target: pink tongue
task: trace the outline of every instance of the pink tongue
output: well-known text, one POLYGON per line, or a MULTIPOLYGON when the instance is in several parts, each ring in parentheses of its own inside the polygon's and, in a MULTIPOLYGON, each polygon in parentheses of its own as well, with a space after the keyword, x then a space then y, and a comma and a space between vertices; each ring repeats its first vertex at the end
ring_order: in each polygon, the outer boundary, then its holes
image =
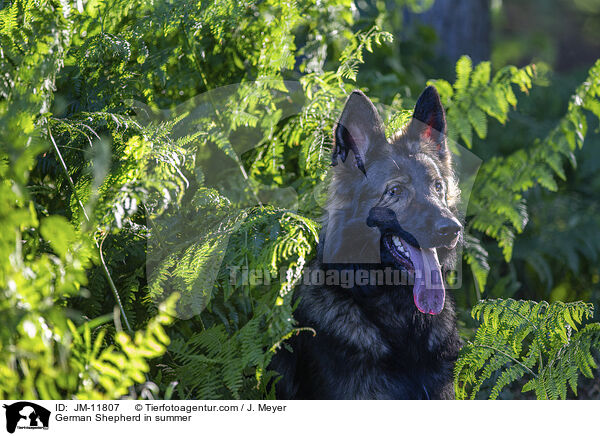
POLYGON ((445 298, 445 290, 442 278, 441 268, 438 259, 436 250, 432 248, 427 248, 417 249, 405 243, 410 253, 410 258, 413 263, 415 270, 415 283, 413 289, 413 295, 415 304, 420 312, 436 315, 443 310, 445 298))

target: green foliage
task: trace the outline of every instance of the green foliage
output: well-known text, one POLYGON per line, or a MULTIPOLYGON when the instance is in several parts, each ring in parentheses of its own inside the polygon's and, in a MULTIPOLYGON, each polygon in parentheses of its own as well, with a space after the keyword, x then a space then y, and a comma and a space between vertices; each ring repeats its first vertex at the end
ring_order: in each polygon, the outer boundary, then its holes
POLYGON ((552 191, 556 190, 555 175, 564 180, 563 159, 568 159, 574 164, 574 151, 582 146, 587 129, 587 120, 583 109, 587 109, 600 119, 600 112, 598 108, 600 92, 600 63, 597 62, 590 70, 587 79, 575 92, 564 116, 556 127, 550 131, 546 138, 538 141, 526 150, 520 150, 506 157, 494 159, 481 168, 479 177, 485 177, 487 184, 474 192, 472 205, 474 214, 471 224, 473 228, 497 239, 506 259, 511 259, 514 236, 513 229, 520 233, 528 221, 523 193, 536 184, 552 191))
MULTIPOLYGON (((537 185, 552 191, 557 189, 555 178, 566 179, 563 163, 565 159, 575 165, 574 151, 582 147, 587 131, 586 109, 600 120, 600 62, 596 63, 589 71, 587 79, 576 90, 563 117, 547 136, 526 149, 519 149, 510 155, 494 157, 483 164, 478 174, 479 183, 475 183, 469 204, 469 222, 465 258, 470 265, 478 288, 484 289, 489 267, 486 260, 488 252, 480 245, 478 232, 495 239, 502 250, 506 262, 511 259, 515 233, 522 233, 528 220, 526 200, 523 194, 537 185)), ((464 55, 456 64, 457 77, 453 86, 441 79, 429 82, 437 85, 447 110, 449 138, 461 138, 470 149, 474 130, 480 138, 486 138, 488 129, 486 115, 494 118, 504 124, 508 118, 509 109, 516 106, 517 100, 512 88, 513 83, 526 93, 532 86, 536 69, 534 65, 520 69, 510 66, 504 67, 490 80, 490 62, 482 62, 473 69, 470 59, 464 55)))
POLYGON ((144 395, 173 395, 176 383, 178 397, 259 397, 265 394, 271 376, 266 370, 273 346, 294 330, 290 292, 317 240, 317 226, 311 219, 285 209, 252 207, 247 203, 262 191, 288 185, 292 172, 282 164, 303 155, 296 172, 312 174, 313 179, 296 190, 307 195, 324 173, 328 137, 336 115, 330 105, 340 105, 365 51, 390 37, 375 28, 358 34, 349 30, 353 20, 348 1, 329 1, 322 11, 311 1, 296 3, 267 2, 187 4, 158 2, 78 3, 75 11, 67 3, 14 1, 1 11, 2 71, 0 110, 3 146, 1 153, 2 223, 6 228, 0 245, 3 258, 0 284, 3 294, 2 320, 7 326, 0 345, 5 357, 2 366, 3 396, 37 398, 115 398, 126 395, 137 383, 146 386, 144 395), (210 88, 259 77, 265 85, 241 87, 230 97, 232 107, 216 119, 198 118, 190 134, 174 132, 189 121, 184 110, 173 119, 147 123, 132 118, 127 99, 139 99, 156 106, 182 102, 210 88), (272 90, 286 92, 282 74, 296 63, 295 33, 308 27, 310 43, 301 48, 307 75, 302 83, 311 98, 298 115, 284 124, 272 90), (153 218, 158 233, 191 223, 188 213, 204 212, 207 232, 175 249, 170 239, 161 253, 170 253, 155 266, 156 277, 146 278, 146 246, 153 218), (207 185, 201 167, 212 145, 235 163, 246 180, 229 200, 207 185), (164 334, 155 304, 176 290, 181 292, 179 308, 191 303, 196 316, 164 334), (284 279, 263 287, 230 285, 230 269, 242 266, 283 274, 284 279), (253 145, 253 159, 242 155, 231 136, 245 128, 257 128, 266 133, 253 145), (331 52, 341 62, 333 72, 323 69, 323 48, 327 43, 319 33, 339 34, 331 52), (214 289, 202 288, 206 267, 220 255, 224 256, 214 289), (114 328, 96 329, 110 320, 115 303, 121 310, 121 322, 139 332, 123 333, 117 316, 114 328), (169 335, 174 339, 161 370, 147 362, 164 354, 169 335), (160 221, 178 208, 183 213, 171 222, 160 221), (224 217, 235 217, 224 227, 224 217))
MULTIPOLYGON (((407 123, 414 98, 432 67, 422 55, 398 53, 417 42, 417 52, 426 53, 427 38, 389 43, 402 24, 378 2, 373 17, 348 0, 182 2, 13 0, 0 9, 0 169, 0 297, 0 398, 271 398, 277 374, 268 372, 269 361, 281 343, 300 328, 293 319, 292 293, 306 263, 314 256, 332 143, 332 129, 347 95, 357 87, 368 90, 376 104, 391 100, 393 112, 387 123, 389 135, 407 123), (243 271, 263 271, 261 284, 246 278, 243 271)), ((482 294, 492 258, 486 238, 496 240, 509 260, 514 238, 527 223, 526 191, 555 188, 568 173, 562 167, 564 158, 570 161, 586 135, 589 114, 600 116, 598 63, 577 91, 559 124, 534 144, 521 144, 507 156, 495 149, 483 166, 472 195, 465 255, 482 294)), ((515 109, 517 88, 526 93, 540 80, 540 67, 504 67, 494 74, 488 61, 474 67, 466 56, 456 64, 456 81, 435 80, 448 112, 449 135, 475 151, 481 138, 492 141, 490 117, 505 125, 515 109)), ((552 397, 563 397, 560 379, 576 384, 573 362, 585 376, 594 365, 587 359, 598 340, 592 323, 577 332, 559 305, 543 309, 549 319, 530 317, 532 323, 558 336, 541 338, 544 368, 528 367, 539 375, 528 387, 552 397)), ((508 363, 496 352, 482 362, 462 360, 460 374, 471 374, 461 386, 480 382, 508 363)), ((530 350, 535 329, 522 337, 514 359, 530 350)), ((495 285, 499 293, 514 289, 516 280, 507 275, 495 285)), ((432 3, 412 0, 398 3, 417 11, 432 3)), ((574 324, 589 309, 568 309, 574 324)), ((504 376, 502 385, 529 373, 516 371, 504 376)), ((511 320, 515 337, 524 335, 511 320)))
POLYGON ((453 141, 460 137, 468 148, 472 147, 473 129, 479 138, 486 138, 488 129, 486 115, 495 119, 503 124, 507 121, 509 109, 517 107, 517 99, 512 86, 517 85, 522 92, 527 92, 532 86, 532 80, 535 75, 535 66, 531 65, 520 69, 513 66, 506 66, 499 71, 491 78, 491 62, 482 62, 473 69, 471 59, 467 56, 463 56, 456 62, 456 80, 453 86, 444 80, 433 80, 428 83, 436 86, 442 98, 443 103, 447 109, 447 120, 450 127, 447 139, 453 141))
POLYGON ((290 289, 295 283, 307 257, 315 247, 317 240, 316 228, 312 221, 292 213, 267 207, 251 209, 242 213, 243 221, 236 229, 220 229, 219 233, 202 235, 182 252, 173 252, 155 273, 157 277, 150 289, 150 293, 159 293, 167 289, 174 289, 182 293, 180 312, 188 310, 199 313, 202 330, 186 340, 176 339, 171 348, 177 380, 182 381, 180 395, 185 398, 256 398, 264 393, 271 375, 265 370, 273 353, 272 346, 293 330, 290 289), (204 286, 219 256, 215 254, 215 247, 225 252, 217 278, 217 285, 212 291, 204 286), (248 276, 248 271, 261 271, 259 286, 248 276), (231 235, 224 246, 221 238, 227 237, 230 231, 231 235), (262 279, 274 276, 263 285, 262 279), (281 273, 284 278, 280 282, 277 275, 281 273))
MULTIPOLYGON (((146 374, 149 370, 148 361, 164 354, 170 341, 163 327, 172 323, 177 295, 173 296, 159 307, 157 316, 149 320, 144 330, 137 331, 133 337, 122 331, 117 332, 114 337, 115 344, 106 346, 104 341, 106 330, 101 330, 93 340, 89 323, 84 324, 78 330, 71 321, 67 321, 72 338, 69 370, 76 378, 71 376, 69 382, 69 388, 74 390, 71 395, 78 399, 109 399, 122 397, 127 394, 134 385, 143 383, 146 379, 146 374)), ((56 400, 61 397, 55 392, 53 396, 56 400)), ((50 380, 45 378, 45 383, 50 380)))
MULTIPOLYGON (((267 391, 272 374, 268 373, 267 366, 274 351, 273 347, 294 330, 290 292, 298 278, 307 259, 313 252, 317 242, 317 225, 312 219, 280 208, 243 206, 256 194, 228 189, 229 199, 213 189, 201 187, 179 214, 168 220, 169 227, 185 234, 195 234, 195 240, 181 241, 176 251, 170 246, 158 248, 154 255, 161 261, 150 277, 149 295, 154 299, 161 299, 166 288, 181 292, 180 311, 187 313, 201 313, 197 320, 202 331, 173 342, 174 377, 183 382, 178 386, 180 396, 186 398, 252 398, 273 395, 267 391), (264 287, 243 281, 243 270, 260 271, 275 278, 264 287), (188 213, 203 217, 204 231, 200 234, 194 231, 196 223, 187 219, 188 213), (232 270, 238 283, 231 283, 232 270), (205 283, 215 283, 212 289, 205 283), (214 264, 222 266, 217 272, 214 264)), ((305 175, 304 185, 297 185, 296 191, 311 203, 300 200, 307 212, 314 203, 314 187, 324 177, 334 116, 321 108, 341 104, 344 90, 340 86, 351 65, 360 62, 361 51, 382 34, 372 29, 365 37, 358 35, 354 52, 344 51, 342 64, 335 72, 311 73, 303 78, 302 85, 308 99, 299 114, 284 125, 274 141, 266 141, 253 151, 255 158, 248 173, 261 182, 285 186, 289 179, 290 164, 284 174, 272 161, 283 162, 297 155, 299 160, 298 172, 305 175)), ((220 117, 225 129, 234 129, 241 124, 240 117, 262 108, 264 114, 264 102, 273 98, 268 91, 261 94, 261 106, 257 108, 245 98, 243 109, 220 117)), ((228 135, 221 135, 210 134, 205 137, 236 163, 244 161, 235 150, 240 147, 228 141, 228 135)), ((271 119, 263 115, 261 128, 270 131, 279 120, 278 115, 271 119)), ((242 86, 233 97, 239 101, 239 94, 249 95, 242 86)), ((197 124, 212 124, 211 120, 197 120, 197 124)), ((167 227, 164 240, 170 240, 167 227)), ((240 179, 239 186, 245 186, 244 180, 240 179)), ((252 118, 247 118, 248 124, 253 125, 252 118)))
POLYGON ((592 304, 580 302, 566 303, 558 302, 550 304, 544 301, 540 302, 507 300, 483 300, 472 309, 472 316, 481 323, 474 339, 463 347, 455 369, 455 385, 457 398, 475 398, 485 384, 489 385, 489 399, 496 399, 505 388, 517 381, 521 383, 523 392, 534 391, 537 399, 567 399, 567 384, 576 396, 579 372, 591 379, 597 366, 593 354, 600 352, 600 323, 591 323, 581 327, 582 322, 593 315, 592 304))

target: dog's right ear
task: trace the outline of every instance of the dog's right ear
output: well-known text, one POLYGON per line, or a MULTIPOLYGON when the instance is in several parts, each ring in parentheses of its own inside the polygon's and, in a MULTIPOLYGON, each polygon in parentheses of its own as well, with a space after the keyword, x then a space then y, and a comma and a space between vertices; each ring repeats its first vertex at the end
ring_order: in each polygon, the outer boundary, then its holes
POLYGON ((334 130, 335 143, 332 158, 332 166, 337 165, 339 156, 344 163, 346 160, 351 150, 354 155, 356 165, 366 176, 365 162, 366 164, 366 156, 369 151, 375 144, 382 143, 386 141, 383 123, 373 103, 361 92, 361 91, 356 90, 349 96, 341 116, 334 130))

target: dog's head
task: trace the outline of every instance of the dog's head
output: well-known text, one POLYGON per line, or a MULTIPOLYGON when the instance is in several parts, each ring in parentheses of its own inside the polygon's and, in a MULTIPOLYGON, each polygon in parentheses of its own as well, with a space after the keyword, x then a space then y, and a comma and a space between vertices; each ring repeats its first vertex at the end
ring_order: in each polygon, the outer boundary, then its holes
POLYGON ((403 129, 387 140, 382 121, 372 102, 360 90, 352 93, 334 130, 333 172, 328 207, 327 238, 330 243, 330 256, 341 258, 355 256, 353 263, 370 263, 375 250, 378 261, 414 273, 413 297, 417 308, 423 313, 438 314, 443 309, 445 296, 441 265, 450 259, 449 254, 461 238, 462 226, 456 215, 455 207, 459 193, 453 173, 450 152, 447 145, 445 113, 436 89, 430 86, 426 88, 417 101, 411 122, 403 129))

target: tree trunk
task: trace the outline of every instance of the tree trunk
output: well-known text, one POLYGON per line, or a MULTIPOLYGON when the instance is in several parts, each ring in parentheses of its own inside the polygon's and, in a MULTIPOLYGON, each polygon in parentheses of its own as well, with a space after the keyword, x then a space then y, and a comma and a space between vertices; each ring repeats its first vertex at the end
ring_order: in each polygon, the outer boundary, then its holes
POLYGON ((463 54, 467 54, 473 59, 474 63, 489 59, 490 53, 490 34, 491 30, 490 13, 490 0, 435 0, 433 6, 425 12, 418 14, 408 14, 408 22, 425 24, 434 28, 438 36, 438 53, 454 62, 463 54))

